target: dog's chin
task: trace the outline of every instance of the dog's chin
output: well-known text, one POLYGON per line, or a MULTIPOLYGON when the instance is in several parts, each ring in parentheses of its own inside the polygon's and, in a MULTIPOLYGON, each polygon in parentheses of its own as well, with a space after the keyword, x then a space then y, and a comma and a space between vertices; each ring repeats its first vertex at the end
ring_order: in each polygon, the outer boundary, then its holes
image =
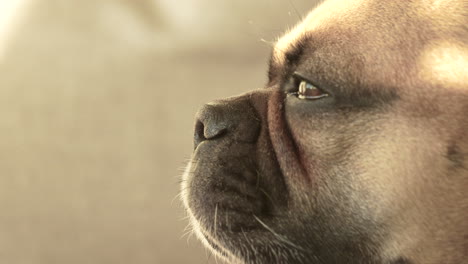
MULTIPOLYGON (((194 189, 188 191, 189 199, 188 203, 190 208, 189 212, 192 226, 196 235, 217 257, 227 260, 233 263, 241 262, 236 255, 241 255, 237 251, 241 248, 243 244, 248 244, 247 239, 253 237, 252 233, 260 229, 259 223, 256 221, 256 217, 262 213, 261 204, 230 186, 216 184, 217 186, 212 188, 194 189), (193 201, 200 201, 205 199, 204 203, 196 203, 193 201)), ((192 174, 191 177, 197 177, 192 174)))
POLYGON ((255 144, 245 144, 218 140, 204 142, 197 146, 191 161, 186 171, 182 188, 184 202, 190 216, 194 230, 200 239, 219 256, 235 263, 248 259, 253 247, 261 251, 261 244, 267 245, 269 241, 275 241, 275 234, 268 228, 281 218, 278 212, 284 212, 284 208, 277 208, 285 203, 276 197, 287 198, 285 187, 278 187, 284 185, 282 177, 277 166, 275 172, 271 171, 271 166, 259 166, 259 158, 255 157, 256 149, 255 144), (273 175, 269 177, 261 176, 267 173, 261 169, 267 167, 273 175))
POLYGON ((254 263, 276 263, 281 260, 287 261, 283 263, 308 263, 303 258, 304 251, 298 246, 287 240, 287 238, 275 233, 269 226, 274 223, 266 224, 259 217, 253 214, 245 214, 241 212, 229 210, 222 211, 214 208, 216 217, 202 216, 198 217, 193 214, 191 216, 192 226, 196 235, 203 244, 218 258, 226 261, 226 263, 254 263), (219 219, 220 215, 229 216, 229 224, 219 219))

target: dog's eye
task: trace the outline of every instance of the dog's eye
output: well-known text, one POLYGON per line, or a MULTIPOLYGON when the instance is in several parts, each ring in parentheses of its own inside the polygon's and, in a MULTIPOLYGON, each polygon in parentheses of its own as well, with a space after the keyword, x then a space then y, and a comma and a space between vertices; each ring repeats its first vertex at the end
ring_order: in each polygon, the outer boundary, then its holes
POLYGON ((301 80, 298 85, 297 96, 300 99, 304 99, 311 100, 318 99, 329 96, 329 94, 324 92, 323 91, 312 84, 304 80, 301 80))

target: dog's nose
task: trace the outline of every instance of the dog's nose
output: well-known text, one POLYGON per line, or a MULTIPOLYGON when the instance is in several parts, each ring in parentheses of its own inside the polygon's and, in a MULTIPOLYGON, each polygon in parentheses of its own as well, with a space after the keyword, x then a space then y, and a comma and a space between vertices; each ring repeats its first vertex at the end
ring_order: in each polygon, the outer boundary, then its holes
POLYGON ((206 140, 213 140, 221 138, 228 137, 238 142, 252 143, 257 139, 260 127, 260 122, 256 115, 255 111, 248 101, 248 98, 237 97, 232 99, 225 100, 207 104, 201 108, 197 114, 197 118, 195 127, 194 144, 195 148, 202 142, 206 140))
POLYGON ((201 110, 198 116, 195 127, 195 147, 200 143, 205 140, 214 139, 223 135, 231 125, 229 123, 229 118, 224 116, 224 112, 219 106, 215 105, 205 105, 201 110))

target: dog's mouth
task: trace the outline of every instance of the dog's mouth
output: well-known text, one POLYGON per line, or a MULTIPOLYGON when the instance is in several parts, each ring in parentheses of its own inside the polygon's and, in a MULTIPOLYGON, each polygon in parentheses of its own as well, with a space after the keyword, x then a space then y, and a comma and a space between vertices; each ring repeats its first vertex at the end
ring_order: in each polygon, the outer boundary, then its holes
POLYGON ((253 145, 228 143, 221 140, 220 142, 205 142, 199 145, 195 151, 190 179, 189 202, 189 206, 195 217, 205 230, 216 237, 216 233, 225 232, 229 233, 244 232, 257 228, 258 224, 255 218, 268 215, 271 207, 268 203, 266 190, 261 186, 262 182, 254 160, 246 152, 254 151, 253 145), (229 144, 229 157, 223 155, 219 145, 229 144), (207 153, 218 153, 215 155, 207 155, 207 153), (240 155, 231 155, 235 153, 240 155))
POLYGON ((219 139, 219 142, 206 142, 198 146, 193 156, 191 174, 188 178, 187 205, 194 221, 199 230, 198 235, 222 256, 228 252, 235 252, 254 239, 271 235, 270 231, 265 228, 265 223, 270 226, 276 221, 285 210, 287 194, 282 177, 277 171, 272 171, 270 166, 254 158, 257 154, 256 145, 249 144, 230 143, 219 139), (229 156, 224 155, 229 148, 229 156), (271 174, 266 173, 266 167, 271 174))
POLYGON ((198 117, 202 125, 197 122, 195 149, 190 165, 190 171, 186 172, 183 188, 185 204, 189 209, 189 213, 199 236, 212 248, 222 255, 231 252, 236 252, 253 241, 275 241, 275 234, 265 226, 274 226, 278 220, 283 218, 289 204, 289 193, 274 150, 271 141, 267 118, 267 110, 266 105, 271 94, 262 92, 229 101, 222 105, 221 110, 214 107, 217 105, 209 105, 210 117, 206 118, 198 117), (223 123, 226 116, 237 121, 237 124, 223 123), (222 109, 227 109, 230 113, 224 113, 222 109))

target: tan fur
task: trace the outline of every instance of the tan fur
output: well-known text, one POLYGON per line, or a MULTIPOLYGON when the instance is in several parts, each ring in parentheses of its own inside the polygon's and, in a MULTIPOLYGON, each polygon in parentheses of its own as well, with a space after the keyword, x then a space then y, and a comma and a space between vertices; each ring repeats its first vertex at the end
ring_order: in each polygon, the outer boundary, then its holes
MULTIPOLYGON (((299 24, 288 33, 279 39, 274 50, 274 56, 279 63, 284 63, 285 58, 284 54, 290 50, 298 39, 306 35, 319 39, 325 34, 329 40, 329 34, 333 34, 334 43, 347 54, 359 54, 365 65, 379 65, 379 69, 366 69, 360 72, 368 81, 377 83, 382 82, 391 83, 397 81, 400 87, 402 82, 410 83, 416 81, 414 77, 421 77, 421 81, 432 83, 442 78, 456 79, 466 85, 467 47, 468 1, 464 0, 453 1, 447 0, 421 1, 386 1, 364 0, 351 1, 345 0, 330 0, 324 2, 315 9, 299 24), (465 26, 465 31, 460 32, 456 29, 465 26), (414 69, 420 69, 420 74, 414 74, 414 69), (429 62, 435 57, 437 61, 429 62), (432 71, 445 72, 439 74, 432 71)), ((329 63, 334 64, 343 59, 343 54, 327 54, 329 63)))
MULTIPOLYGON (((400 0, 388 1, 366 0, 328 0, 319 5, 298 25, 278 40, 273 52, 269 91, 257 91, 241 96, 235 100, 248 100, 250 105, 268 103, 267 112, 256 109, 265 128, 277 162, 289 193, 286 215, 266 217, 283 235, 309 245, 311 250, 301 255, 288 243, 283 256, 275 255, 273 259, 294 259, 300 263, 306 263, 315 257, 326 262, 367 260, 371 263, 392 263, 431 264, 468 264, 468 0, 400 0), (293 72, 305 74, 309 80, 330 91, 334 101, 302 101, 284 89, 295 77, 291 76, 293 72), (342 241, 351 252, 328 252, 329 248, 322 245, 343 246, 338 240, 342 241), (353 248, 361 236, 369 241, 361 247, 353 248), (373 102, 368 105, 359 103, 367 100, 373 102), (299 225, 299 232, 293 228, 294 224, 299 225)), ((253 252, 272 240, 263 234, 251 236, 259 243, 252 246, 253 252)), ((234 235, 220 242, 228 251, 231 241, 250 241, 245 234, 245 240, 234 235)), ((243 255, 242 246, 235 245, 238 252, 230 249, 231 255, 249 260, 250 249, 243 255)), ((260 263, 267 263, 275 252, 274 247, 261 256, 260 263)), ((253 155, 271 157, 267 144, 253 155)), ((195 224, 200 236, 206 240, 212 239, 195 224)), ((225 109, 235 109, 228 100, 222 102, 225 109)), ((214 208, 195 205, 211 213, 214 208)), ((199 154, 202 158, 211 157, 211 153, 199 154)), ((209 172, 216 179, 219 174, 209 172)), ((275 178, 268 173, 265 178, 275 178)), ((206 143, 216 145, 215 141, 206 143)))
MULTIPOLYGON (((468 171, 462 168, 449 177, 444 170, 448 165, 446 161, 435 157, 447 151, 445 143, 453 141, 465 142, 468 131, 468 34, 467 1, 384 1, 362 0, 357 1, 329 0, 310 13, 304 21, 279 40, 274 53, 276 60, 279 64, 285 63, 285 53, 294 48, 295 42, 305 35, 330 43, 324 46, 318 45, 314 55, 317 60, 325 61, 330 71, 337 71, 330 75, 351 83, 356 75, 366 84, 377 89, 401 89, 404 98, 393 111, 371 126, 379 127, 378 134, 367 133, 355 149, 351 164, 357 164, 364 172, 355 179, 354 189, 364 188, 376 203, 365 205, 377 211, 384 207, 381 218, 395 218, 393 223, 394 239, 387 242, 384 250, 391 258, 403 252, 416 263, 467 263, 468 207, 468 171), (360 61, 347 61, 346 55, 359 54, 360 61), (348 67, 358 62, 362 65, 372 65, 372 67, 348 67), (390 23, 397 15, 399 24, 390 23)), ((302 121, 292 119, 293 135, 306 152, 326 153, 327 147, 323 142, 329 142, 328 138, 334 138, 332 130, 322 134, 294 135, 295 131, 310 131, 302 121)), ((363 201, 356 195, 353 202, 357 206, 363 201)), ((342 120, 348 130, 350 121, 342 120)), ((461 150, 466 156, 468 148, 461 150)), ((349 170, 358 170, 354 165, 349 170)), ((333 130, 340 130, 339 126, 333 130)))
POLYGON ((440 41, 432 43, 426 47, 421 54, 418 64, 420 78, 425 81, 440 85, 447 85, 457 89, 468 89, 467 82, 468 84, 468 48, 466 44, 446 41, 440 41))

